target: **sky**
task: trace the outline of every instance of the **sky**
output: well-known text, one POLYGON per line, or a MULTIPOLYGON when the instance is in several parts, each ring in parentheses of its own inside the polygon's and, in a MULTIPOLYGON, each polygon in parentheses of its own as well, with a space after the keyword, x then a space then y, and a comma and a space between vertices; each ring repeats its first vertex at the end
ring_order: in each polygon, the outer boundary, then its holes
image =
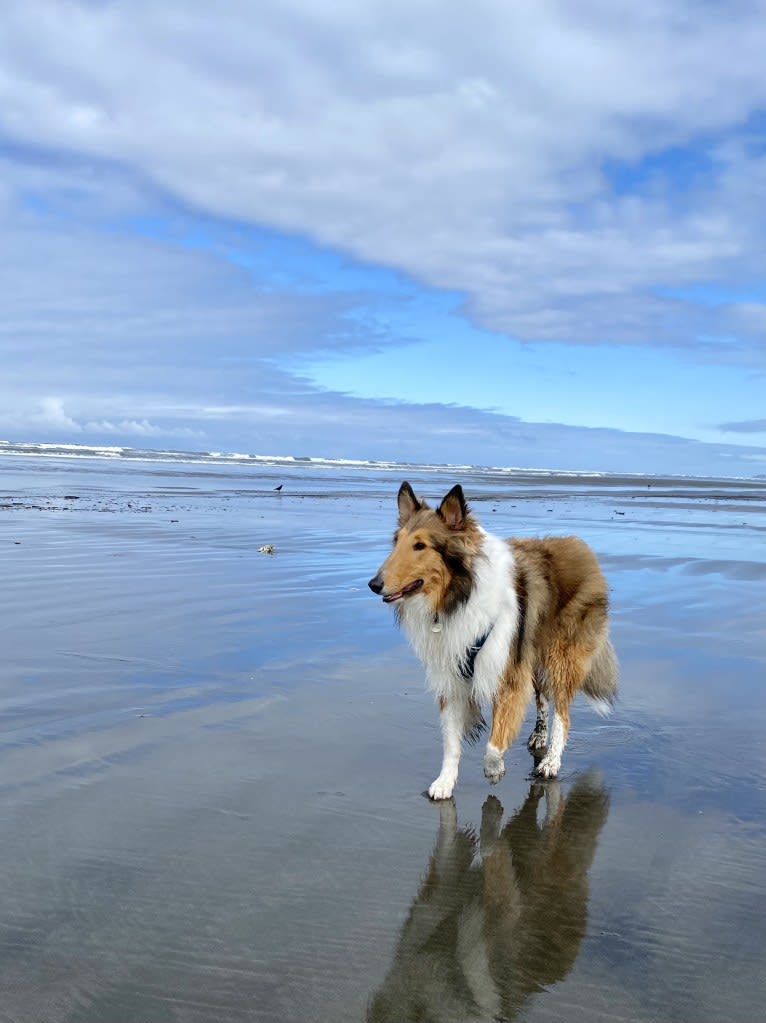
POLYGON ((766 468, 766 0, 630 0, 387 1, 230 0, 216 6, 200 0, 32 0, 3 9, 0 38, 0 439, 505 466, 756 476, 766 468))

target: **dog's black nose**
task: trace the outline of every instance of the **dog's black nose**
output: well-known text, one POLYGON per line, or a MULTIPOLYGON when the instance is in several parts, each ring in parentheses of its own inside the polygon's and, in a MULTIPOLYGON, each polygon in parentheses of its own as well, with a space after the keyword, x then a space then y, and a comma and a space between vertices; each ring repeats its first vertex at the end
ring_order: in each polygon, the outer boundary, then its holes
POLYGON ((383 589, 383 582, 382 578, 379 573, 368 582, 369 588, 376 594, 380 594, 383 589))

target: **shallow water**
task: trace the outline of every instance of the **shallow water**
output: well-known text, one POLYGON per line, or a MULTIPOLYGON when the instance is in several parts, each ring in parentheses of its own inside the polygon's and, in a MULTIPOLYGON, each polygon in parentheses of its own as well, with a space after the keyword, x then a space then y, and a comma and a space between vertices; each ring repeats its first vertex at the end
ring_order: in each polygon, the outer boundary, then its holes
POLYGON ((611 587, 614 639, 621 661, 620 703, 606 722, 578 703, 559 781, 534 785, 523 743, 509 751, 506 777, 493 789, 484 782, 479 749, 466 752, 454 804, 434 805, 421 795, 439 766, 439 724, 417 664, 365 583, 386 552, 399 479, 392 470, 271 465, 215 466, 0 457, 0 535, 4 572, 0 603, 4 653, 0 683, 0 1021, 159 1023, 166 1021, 524 1020, 743 1021, 762 1020, 766 994, 766 772, 764 674, 766 659, 766 485, 733 482, 509 480, 484 471, 407 471, 416 489, 435 497, 460 479, 486 526, 499 533, 579 532, 600 552, 611 587))

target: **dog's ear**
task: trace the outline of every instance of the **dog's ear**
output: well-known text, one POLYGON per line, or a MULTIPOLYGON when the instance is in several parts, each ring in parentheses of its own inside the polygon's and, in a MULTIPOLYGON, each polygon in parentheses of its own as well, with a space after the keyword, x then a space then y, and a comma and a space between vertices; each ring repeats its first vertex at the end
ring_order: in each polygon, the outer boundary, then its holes
POLYGON ((428 507, 425 501, 422 501, 417 498, 409 483, 405 481, 400 487, 397 498, 399 514, 399 525, 403 526, 410 517, 418 510, 428 507))
POLYGON ((464 528, 465 520, 469 510, 464 497, 462 488, 459 484, 454 486, 444 498, 436 511, 444 521, 448 528, 455 531, 464 528))

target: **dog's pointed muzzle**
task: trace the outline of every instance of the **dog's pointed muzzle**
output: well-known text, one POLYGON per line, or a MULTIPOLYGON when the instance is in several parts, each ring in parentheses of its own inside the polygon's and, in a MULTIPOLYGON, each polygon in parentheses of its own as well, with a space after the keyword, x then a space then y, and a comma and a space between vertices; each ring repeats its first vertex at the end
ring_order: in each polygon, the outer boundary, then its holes
POLYGON ((415 579, 399 590, 389 593, 384 593, 384 582, 381 574, 379 573, 368 582, 368 585, 373 592, 381 596, 385 603, 393 603, 416 592, 423 586, 424 582, 422 578, 415 579))

